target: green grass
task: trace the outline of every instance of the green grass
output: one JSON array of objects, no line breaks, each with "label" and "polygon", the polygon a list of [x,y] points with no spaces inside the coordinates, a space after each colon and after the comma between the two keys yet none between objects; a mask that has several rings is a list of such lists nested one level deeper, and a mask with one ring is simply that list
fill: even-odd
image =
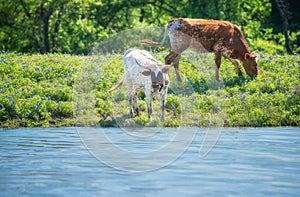
[{"label": "green grass", "polygon": [[[240,126],[244,127],[249,126],[257,127],[266,126],[300,126],[300,58],[296,55],[277,55],[259,54],[258,62],[259,66],[259,75],[252,80],[244,74],[242,78],[236,75],[234,66],[228,60],[222,60],[220,72],[222,81],[218,83],[214,78],[214,64],[212,55],[201,55],[189,52],[185,53],[180,60],[180,70],[184,80],[181,84],[175,79],[173,67],[170,71],[171,83],[166,104],[166,120],[163,122],[159,120],[160,112],[158,100],[153,102],[153,118],[149,122],[147,118],[147,109],[144,94],[139,92],[140,116],[133,119],[128,118],[129,107],[127,102],[125,85],[112,93],[107,93],[107,90],[115,85],[123,74],[122,55],[77,56],[60,54],[32,55],[2,52],[0,66],[0,127],[43,127],[81,125],[85,126],[99,124],[103,126],[155,126],[178,127],[182,126],[193,127],[217,127],[224,126],[231,127]],[[163,51],[153,55],[158,59],[162,61],[167,52]]]}]

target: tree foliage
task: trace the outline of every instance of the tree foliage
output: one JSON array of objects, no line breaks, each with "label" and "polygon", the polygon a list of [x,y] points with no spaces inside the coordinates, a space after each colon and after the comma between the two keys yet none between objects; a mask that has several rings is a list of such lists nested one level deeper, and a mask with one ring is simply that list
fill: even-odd
[{"label": "tree foliage", "polygon": [[[13,50],[25,52],[62,52],[78,54],[87,52],[100,41],[111,36],[113,34],[130,28],[150,25],[163,26],[170,18],[179,17],[201,18],[227,20],[241,26],[251,44],[251,40],[263,37],[265,33],[278,26],[270,17],[280,17],[277,10],[274,10],[274,0],[188,0],[128,0],[0,0],[0,48],[3,50]],[[299,15],[293,6],[297,2],[294,0],[289,0],[292,14],[289,20],[297,21]],[[299,31],[299,25],[293,23],[290,36],[294,36],[294,42],[292,39],[292,46],[296,41],[296,49],[298,46],[297,40],[299,36],[291,34]],[[275,39],[275,36],[270,36],[266,39]]]}]

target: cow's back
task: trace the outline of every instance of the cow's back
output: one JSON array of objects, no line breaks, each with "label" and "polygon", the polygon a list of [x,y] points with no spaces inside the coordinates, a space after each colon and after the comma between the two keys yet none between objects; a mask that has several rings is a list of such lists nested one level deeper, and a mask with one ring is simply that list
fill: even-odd
[{"label": "cow's back", "polygon": [[135,49],[129,49],[125,51],[123,59],[124,71],[125,76],[126,84],[130,86],[140,87],[144,87],[144,81],[146,81],[147,77],[141,74],[141,73],[144,69],[139,66],[136,62],[137,61],[140,59],[141,59],[141,50]]},{"label": "cow's back", "polygon": [[162,63],[156,60],[149,52],[144,50],[134,49],[133,50],[132,48],[125,51],[123,59],[125,77],[126,83],[131,85],[138,89],[142,90],[146,85],[151,86],[151,78],[152,77],[143,75],[142,72],[146,70],[146,69],[138,65],[137,62],[141,64],[146,66],[154,62]]},{"label": "cow's back", "polygon": [[[208,52],[213,52],[216,44],[221,43],[226,47],[232,47],[233,43],[239,42],[239,39],[245,39],[240,29],[235,25],[229,22],[225,21],[221,21],[200,19],[178,18],[173,18],[168,23],[168,27],[171,33],[169,34],[174,34],[174,36],[171,35],[171,43],[175,43],[178,49],[180,47],[178,43],[182,44],[182,40],[189,43],[191,48],[197,48],[201,47],[204,49],[197,49],[200,50],[205,50]],[[183,46],[184,49],[188,46]]]}]

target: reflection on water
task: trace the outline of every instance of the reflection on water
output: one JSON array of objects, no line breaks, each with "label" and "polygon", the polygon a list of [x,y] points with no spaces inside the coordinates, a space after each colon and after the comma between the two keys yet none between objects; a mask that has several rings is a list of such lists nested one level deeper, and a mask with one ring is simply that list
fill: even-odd
[{"label": "reflection on water", "polygon": [[[28,129],[0,130],[0,196],[156,196],[226,196],[230,195],[237,196],[260,196],[265,195],[294,196],[300,193],[300,128],[286,127],[288,128],[223,129],[220,138],[210,153],[203,158],[199,158],[199,150],[206,129],[199,129],[195,138],[185,153],[174,162],[158,170],[144,173],[130,173],[114,169],[102,163],[90,154],[82,143],[76,128]],[[114,142],[133,151],[141,152],[159,148],[168,140],[174,136],[175,129],[165,129],[161,136],[143,140],[139,139],[128,140],[121,129],[113,128],[105,131]]]}]

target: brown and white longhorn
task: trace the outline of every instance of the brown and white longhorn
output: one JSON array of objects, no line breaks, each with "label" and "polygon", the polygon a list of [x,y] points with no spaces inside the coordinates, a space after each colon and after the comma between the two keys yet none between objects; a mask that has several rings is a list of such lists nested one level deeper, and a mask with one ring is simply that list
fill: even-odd
[{"label": "brown and white longhorn", "polygon": [[239,76],[243,75],[238,65],[238,59],[242,62],[244,68],[247,74],[252,77],[256,76],[258,73],[257,69],[256,54],[250,50],[242,32],[238,26],[227,21],[198,19],[180,18],[176,18],[169,20],[165,27],[165,32],[162,40],[160,43],[149,40],[142,40],[141,43],[145,45],[156,46],[162,46],[169,31],[170,31],[171,52],[165,57],[165,63],[169,64],[173,63],[178,81],[181,81],[181,77],[179,71],[179,58],[182,52],[189,48],[197,52],[204,53],[214,53],[215,57],[216,70],[215,75],[216,80],[220,80],[219,71],[222,56],[229,59],[234,65]]}]

